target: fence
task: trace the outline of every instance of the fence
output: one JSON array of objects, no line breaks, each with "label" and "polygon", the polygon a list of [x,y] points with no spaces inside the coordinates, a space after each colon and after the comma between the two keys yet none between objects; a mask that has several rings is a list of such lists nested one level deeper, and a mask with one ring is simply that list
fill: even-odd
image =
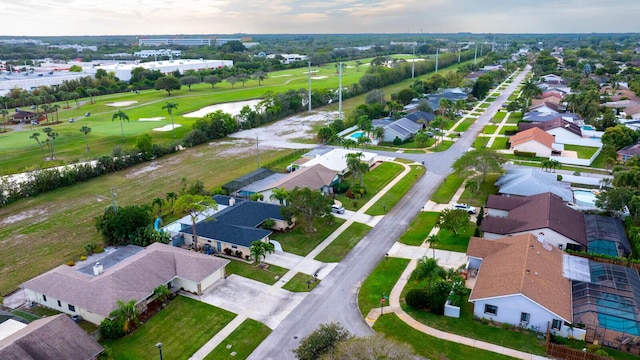
[{"label": "fence", "polygon": [[547,342],[546,350],[548,357],[553,358],[568,360],[609,360],[609,358],[591,353],[581,350],[570,348],[566,346],[556,344],[549,342]]}]

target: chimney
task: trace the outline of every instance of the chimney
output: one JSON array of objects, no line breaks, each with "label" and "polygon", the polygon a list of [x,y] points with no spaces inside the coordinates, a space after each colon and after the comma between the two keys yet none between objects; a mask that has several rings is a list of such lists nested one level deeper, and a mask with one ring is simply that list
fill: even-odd
[{"label": "chimney", "polygon": [[234,206],[235,204],[235,199],[231,197],[229,200],[229,206]]},{"label": "chimney", "polygon": [[93,266],[93,272],[94,276],[97,276],[103,273],[103,264],[102,266],[99,262],[95,262],[97,263]]}]

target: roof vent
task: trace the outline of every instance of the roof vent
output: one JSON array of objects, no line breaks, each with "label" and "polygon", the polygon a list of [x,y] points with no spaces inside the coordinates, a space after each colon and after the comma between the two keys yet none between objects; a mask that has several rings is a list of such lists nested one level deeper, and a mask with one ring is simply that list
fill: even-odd
[{"label": "roof vent", "polygon": [[104,272],[103,265],[102,265],[98,262],[97,261],[93,267],[93,272],[94,276],[97,276],[103,273]]},{"label": "roof vent", "polygon": [[530,274],[530,270],[528,268],[526,271],[527,276],[528,275]]}]

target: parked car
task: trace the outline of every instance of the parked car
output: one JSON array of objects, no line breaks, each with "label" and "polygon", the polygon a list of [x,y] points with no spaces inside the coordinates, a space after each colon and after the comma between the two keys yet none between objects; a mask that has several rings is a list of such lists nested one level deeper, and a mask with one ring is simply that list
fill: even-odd
[{"label": "parked car", "polygon": [[453,205],[453,209],[456,210],[463,210],[470,214],[475,214],[477,210],[475,207],[467,205],[468,204],[462,203],[457,203]]},{"label": "parked car", "polygon": [[345,210],[344,207],[336,204],[333,204],[331,207],[332,214],[333,213],[344,214]]}]

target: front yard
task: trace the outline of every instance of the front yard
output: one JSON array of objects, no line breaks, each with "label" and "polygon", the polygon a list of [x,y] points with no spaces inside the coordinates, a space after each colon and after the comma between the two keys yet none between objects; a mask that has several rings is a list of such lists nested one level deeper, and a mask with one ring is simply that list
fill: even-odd
[{"label": "front yard", "polygon": [[213,350],[204,360],[233,359],[239,360],[246,359],[271,332],[267,326],[257,321],[251,319],[247,319]]},{"label": "front yard", "polygon": [[[337,194],[336,199],[342,202],[345,209],[355,211],[365,204],[383,188],[403,171],[404,167],[399,164],[388,162],[384,162],[369,172],[364,175],[364,185],[368,191],[359,199],[351,199],[346,196],[346,194]],[[360,180],[349,178],[350,184],[356,184]]]},{"label": "front yard", "polygon": [[439,241],[434,247],[435,249],[452,251],[465,253],[467,249],[470,237],[472,236],[477,226],[474,222],[470,222],[467,230],[458,229],[458,234],[454,234],[452,231],[441,229],[438,234]]},{"label": "front yard", "polygon": [[280,277],[281,277],[289,270],[269,263],[265,268],[256,266],[256,264],[247,263],[241,260],[232,260],[226,267],[226,271],[227,275],[234,274],[271,285],[277,282]]},{"label": "front yard", "polygon": [[[393,258],[385,258],[379,262],[376,267],[362,285],[358,294],[358,305],[363,317],[366,317],[371,310],[380,306],[383,293],[388,296],[394,286],[409,263],[409,259]],[[386,305],[389,305],[387,300]]]},{"label": "front yard", "polygon": [[423,176],[426,170],[423,165],[410,165],[411,171],[401,179],[385,194],[372,206],[364,213],[372,216],[385,214],[390,209],[405,195],[417,180]]},{"label": "front yard", "polygon": [[420,246],[428,236],[439,218],[440,214],[439,212],[419,212],[417,216],[413,220],[404,234],[399,238],[399,242],[407,245]]},{"label": "front yard", "polygon": [[371,229],[371,227],[362,223],[354,222],[343,232],[328,246],[316,256],[316,260],[329,263],[334,262],[340,262],[349,252]]},{"label": "front yard", "polygon": [[299,219],[296,227],[289,232],[281,233],[275,233],[270,237],[274,240],[278,241],[282,245],[283,251],[303,256],[305,256],[310,252],[330,234],[338,228],[345,220],[338,218],[334,218],[333,222],[330,226],[325,219],[316,219],[313,224],[317,231],[315,232],[306,232],[305,229],[307,226],[304,219]]}]

